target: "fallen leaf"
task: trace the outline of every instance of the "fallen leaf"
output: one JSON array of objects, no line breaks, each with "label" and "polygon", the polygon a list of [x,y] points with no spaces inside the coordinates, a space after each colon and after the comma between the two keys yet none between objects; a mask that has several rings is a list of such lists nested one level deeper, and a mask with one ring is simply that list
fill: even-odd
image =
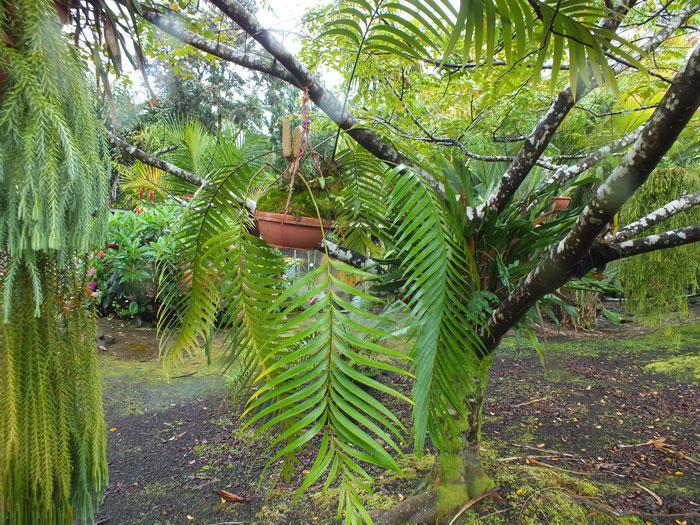
[{"label": "fallen leaf", "polygon": [[229,501],[236,502],[245,502],[249,499],[229,492],[224,490],[218,489],[213,489],[214,493],[222,497],[222,503],[224,499]]},{"label": "fallen leaf", "polygon": [[186,517],[188,521],[189,519],[190,521],[194,520],[194,517],[188,514]]}]

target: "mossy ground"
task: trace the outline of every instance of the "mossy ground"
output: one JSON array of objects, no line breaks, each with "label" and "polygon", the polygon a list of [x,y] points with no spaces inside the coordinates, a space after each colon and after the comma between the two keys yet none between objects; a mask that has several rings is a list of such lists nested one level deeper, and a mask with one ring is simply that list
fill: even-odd
[{"label": "mossy ground", "polygon": [[[658,331],[628,338],[639,331],[629,328],[599,336],[550,338],[546,353],[547,370],[542,368],[538,354],[508,338],[495,356],[484,413],[483,468],[495,481],[503,501],[485,499],[465,512],[458,523],[500,524],[523,523],[676,523],[675,518],[626,516],[614,518],[600,508],[614,508],[618,513],[641,512],[659,515],[697,511],[700,501],[697,422],[700,412],[697,375],[677,373],[679,364],[696,371],[695,357],[700,346],[700,320],[674,330],[671,336]],[[239,405],[225,399],[226,383],[217,364],[209,365],[200,354],[169,371],[169,380],[158,361],[153,332],[114,324],[107,329],[122,335],[99,356],[104,377],[111,475],[104,506],[98,517],[114,523],[208,523],[231,522],[270,524],[335,523],[338,491],[332,488],[323,494],[317,488],[293,501],[303,473],[314,460],[313,451],[303,454],[290,482],[279,477],[279,463],[263,470],[270,455],[268,439],[254,439],[254,430],[241,428]],[[373,469],[375,484],[371,493],[362,493],[368,508],[386,508],[422,489],[434,463],[430,444],[420,460],[411,455],[408,435],[402,445],[408,455],[401,459],[402,474]],[[408,394],[411,387],[409,379],[383,374],[379,379]],[[223,502],[212,489],[222,489],[248,498],[244,503]],[[410,418],[410,407],[393,407],[405,422]],[[640,485],[656,494],[663,501],[661,506]],[[693,518],[680,518],[680,522],[694,523]]]}]

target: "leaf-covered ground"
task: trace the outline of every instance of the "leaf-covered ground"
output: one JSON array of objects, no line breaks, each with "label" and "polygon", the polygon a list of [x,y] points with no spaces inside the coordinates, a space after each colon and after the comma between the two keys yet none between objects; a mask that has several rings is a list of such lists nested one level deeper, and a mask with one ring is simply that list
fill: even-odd
[{"label": "leaf-covered ground", "polygon": [[[532,350],[508,338],[496,354],[484,416],[483,452],[486,468],[500,488],[499,498],[483,500],[462,514],[459,523],[700,523],[700,317],[696,308],[694,318],[684,326],[645,334],[633,325],[617,326],[596,335],[550,336],[543,360]],[[336,493],[313,491],[293,502],[301,475],[314,459],[310,451],[289,483],[279,478],[276,465],[263,472],[268,456],[265,439],[253,440],[251,429],[241,430],[239,406],[225,399],[226,381],[201,355],[170,371],[168,380],[159,364],[153,331],[105,322],[101,360],[109,441],[110,484],[97,520],[109,524],[334,523]],[[368,508],[387,507],[418,490],[433,464],[429,454],[418,460],[411,456],[402,459],[404,476],[377,471],[374,493],[365,495]],[[408,393],[411,387],[407,380],[384,374],[381,379]],[[406,421],[410,420],[410,407],[395,405],[395,410]]]}]

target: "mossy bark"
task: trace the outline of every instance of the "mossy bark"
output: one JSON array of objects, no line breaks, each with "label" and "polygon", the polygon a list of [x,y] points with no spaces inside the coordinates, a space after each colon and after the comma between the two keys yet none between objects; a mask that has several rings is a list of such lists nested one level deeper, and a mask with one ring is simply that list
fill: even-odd
[{"label": "mossy bark", "polygon": [[448,449],[438,456],[433,473],[432,485],[427,491],[411,497],[388,510],[372,513],[373,520],[376,525],[398,525],[406,523],[442,523],[445,518],[450,519],[467,501],[484,493],[496,485],[483,469],[480,452],[480,444],[482,421],[482,408],[485,397],[487,380],[493,359],[489,356],[478,362],[477,371],[474,376],[474,389],[465,397],[466,415],[460,422],[461,432],[450,441]]}]

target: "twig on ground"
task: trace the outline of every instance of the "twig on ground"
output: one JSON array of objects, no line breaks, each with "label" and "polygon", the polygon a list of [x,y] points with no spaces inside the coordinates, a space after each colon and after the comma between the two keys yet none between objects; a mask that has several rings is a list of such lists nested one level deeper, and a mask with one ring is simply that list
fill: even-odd
[{"label": "twig on ground", "polygon": [[515,405],[514,405],[510,408],[517,408],[526,406],[543,401],[550,399],[545,397],[546,398],[540,398],[532,400]]},{"label": "twig on ground", "polygon": [[554,450],[542,448],[533,447],[533,446],[526,445],[510,442],[511,445],[522,448],[530,450],[538,451],[538,452],[556,455],[567,457],[578,457],[578,456],[571,454],[561,452]]},{"label": "twig on ground", "polygon": [[458,518],[467,510],[472,506],[482,500],[490,496],[498,491],[500,487],[494,487],[480,495],[469,500],[457,513],[452,519],[449,523],[449,525],[453,525]]},{"label": "twig on ground", "polygon": [[171,379],[175,379],[188,377],[196,374],[198,372],[194,371],[196,372],[193,372],[186,374],[172,377]]},{"label": "twig on ground", "polygon": [[655,493],[651,490],[637,482],[635,482],[636,485],[643,490],[652,496],[656,502],[659,506],[662,506],[663,502],[661,498]]},{"label": "twig on ground", "polygon": [[507,462],[519,460],[536,459],[552,459],[561,458],[564,456],[554,455],[529,455],[527,456],[514,456],[501,458],[497,458],[496,461],[501,462]]}]

